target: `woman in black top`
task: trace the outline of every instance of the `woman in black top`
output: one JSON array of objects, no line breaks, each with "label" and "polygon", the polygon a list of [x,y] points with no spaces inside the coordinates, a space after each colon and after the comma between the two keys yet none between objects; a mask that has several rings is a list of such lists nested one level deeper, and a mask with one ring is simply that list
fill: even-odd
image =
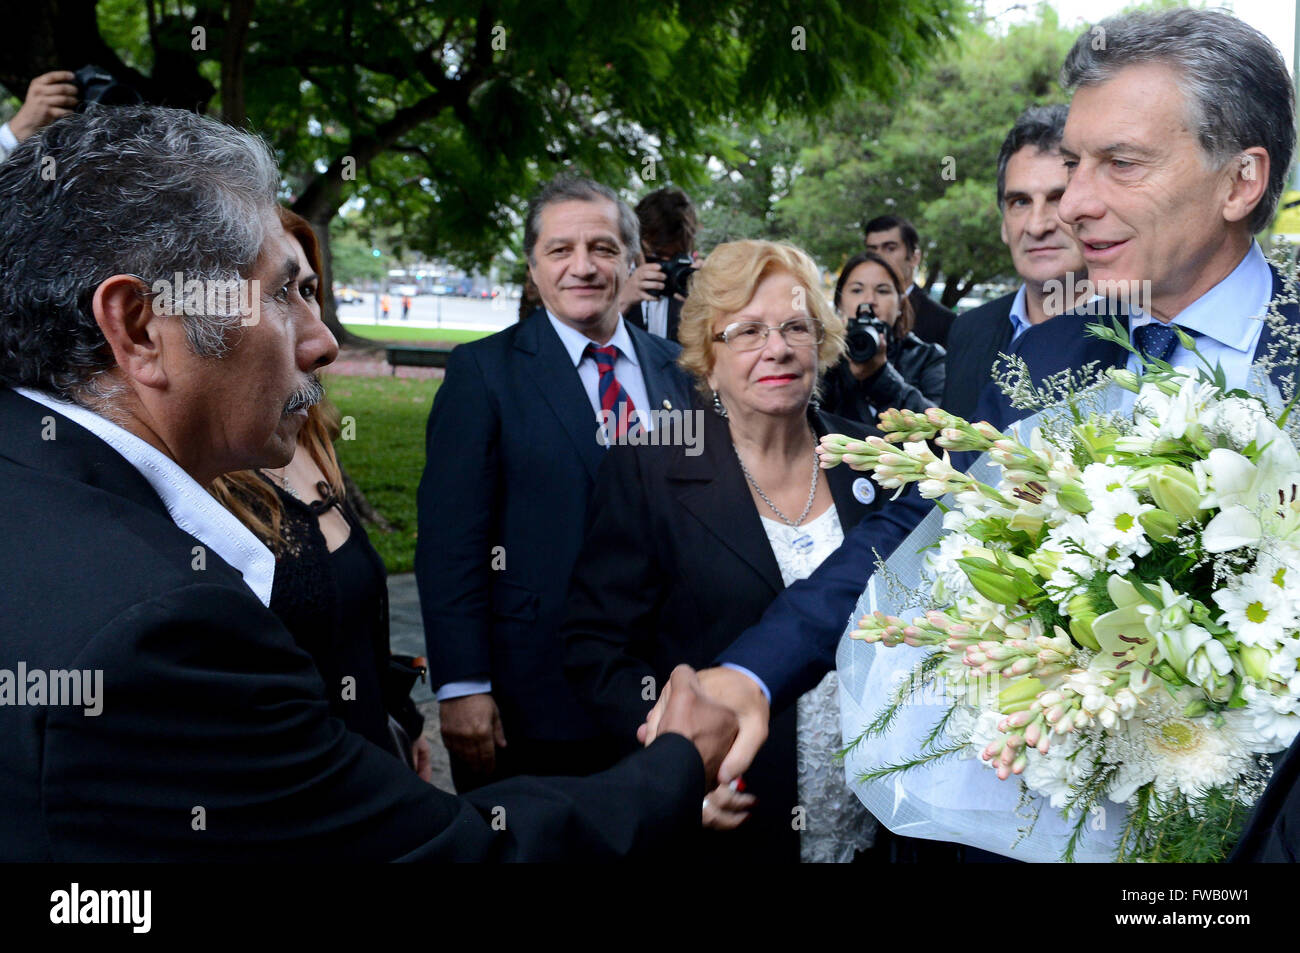
[{"label": "woman in black top", "polygon": [[[234,473],[214,481],[213,494],[234,513],[276,554],[276,567],[270,605],[303,650],[310,654],[325,684],[331,710],[350,729],[406,761],[426,780],[431,780],[430,748],[422,736],[423,719],[408,695],[419,667],[390,656],[386,569],[347,501],[332,442],[339,432],[337,410],[323,400],[308,409],[293,459],[284,468]],[[296,241],[300,260],[296,290],[318,314],[319,251],[309,224],[296,214],[281,208],[281,222]]]}]

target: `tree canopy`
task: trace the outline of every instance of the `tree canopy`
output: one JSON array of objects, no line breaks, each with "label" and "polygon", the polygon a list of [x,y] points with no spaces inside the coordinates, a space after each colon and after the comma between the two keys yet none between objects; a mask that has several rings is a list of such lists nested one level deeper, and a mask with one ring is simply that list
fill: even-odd
[{"label": "tree canopy", "polygon": [[713,136],[718,121],[751,122],[766,111],[810,115],[826,109],[853,89],[893,95],[904,70],[922,67],[965,21],[962,0],[692,0],[688,2],[572,0],[544,5],[533,0],[381,0],[200,0],[191,4],[157,0],[45,0],[11,10],[0,63],[0,83],[19,95],[39,72],[96,63],[135,87],[151,102],[210,111],[264,133],[282,158],[287,198],[320,232],[328,252],[329,224],[346,202],[364,203],[369,224],[395,227],[409,247],[464,263],[484,263],[514,239],[523,202],[538,182],[563,169],[587,173],[615,186],[704,181],[704,158],[716,152]]},{"label": "tree canopy", "polygon": [[996,204],[996,160],[1000,145],[1015,119],[1028,105],[1067,101],[1057,82],[1059,67],[1076,34],[1060,28],[1054,12],[1044,6],[1037,20],[999,33],[990,28],[971,30],[927,69],[911,71],[901,80],[902,100],[892,102],[866,91],[842,99],[828,116],[731,126],[728,130],[738,161],[726,163],[700,193],[704,206],[702,234],[707,238],[783,237],[808,250],[825,266],[833,269],[863,246],[862,225],[876,215],[889,212],[911,219],[923,237],[927,281],[945,280],[944,303],[956,303],[974,284],[1011,275],[1010,260],[999,237],[1000,219]]}]

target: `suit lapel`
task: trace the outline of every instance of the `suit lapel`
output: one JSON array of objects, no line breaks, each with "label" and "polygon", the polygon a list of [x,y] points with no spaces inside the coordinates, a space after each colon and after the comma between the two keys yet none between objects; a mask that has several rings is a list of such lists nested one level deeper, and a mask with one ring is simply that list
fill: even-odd
[{"label": "suit lapel", "polygon": [[545,403],[550,407],[560,426],[568,435],[593,481],[605,451],[596,440],[597,422],[594,411],[577,371],[543,309],[528,318],[516,337],[514,347],[524,354],[523,364]]},{"label": "suit lapel", "polygon": [[695,457],[677,455],[667,474],[671,489],[679,504],[686,510],[712,535],[755,571],[770,587],[775,595],[785,589],[781,573],[736,458],[726,423],[710,411],[704,411],[703,453]]},{"label": "suit lapel", "polygon": [[658,339],[634,325],[629,325],[628,330],[637,354],[637,359],[651,406],[646,410],[662,410],[681,409],[684,413],[688,408],[689,400],[687,395],[678,384],[679,376],[674,373],[675,355],[663,339]]}]

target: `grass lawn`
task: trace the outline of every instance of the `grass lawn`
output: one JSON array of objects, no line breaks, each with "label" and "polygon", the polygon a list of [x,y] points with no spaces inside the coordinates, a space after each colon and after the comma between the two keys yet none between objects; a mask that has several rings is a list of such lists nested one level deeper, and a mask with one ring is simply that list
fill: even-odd
[{"label": "grass lawn", "polygon": [[474,330],[409,327],[386,325],[377,326],[373,325],[344,323],[344,328],[352,334],[372,340],[388,342],[425,341],[440,341],[456,343],[471,341],[487,336],[492,332]]},{"label": "grass lawn", "polygon": [[391,573],[407,572],[412,570],[416,535],[416,491],[425,460],[425,426],[439,380],[323,375],[328,395],[343,416],[355,418],[354,440],[340,439],[336,445],[340,461],[374,507],[395,527],[393,533],[386,533],[368,526],[369,537]]}]

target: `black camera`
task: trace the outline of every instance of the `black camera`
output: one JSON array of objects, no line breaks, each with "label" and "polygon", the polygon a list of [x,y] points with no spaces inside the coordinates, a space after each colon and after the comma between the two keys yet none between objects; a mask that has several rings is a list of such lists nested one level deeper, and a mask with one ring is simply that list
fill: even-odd
[{"label": "black camera", "polygon": [[658,264],[665,275],[665,281],[664,288],[654,296],[659,299],[667,296],[680,295],[684,297],[688,296],[690,280],[697,269],[694,265],[694,258],[688,254],[681,254],[669,259],[653,258],[646,258],[647,264]]},{"label": "black camera", "polygon": [[136,105],[144,101],[134,88],[119,82],[107,71],[97,66],[88,64],[80,69],[74,74],[79,96],[77,111],[82,111],[91,104],[107,106]]},{"label": "black camera", "polygon": [[879,349],[879,334],[888,342],[891,334],[891,328],[876,316],[870,303],[861,303],[858,308],[856,315],[849,321],[846,330],[846,338],[849,360],[855,363],[864,364],[870,361],[876,356]]}]

